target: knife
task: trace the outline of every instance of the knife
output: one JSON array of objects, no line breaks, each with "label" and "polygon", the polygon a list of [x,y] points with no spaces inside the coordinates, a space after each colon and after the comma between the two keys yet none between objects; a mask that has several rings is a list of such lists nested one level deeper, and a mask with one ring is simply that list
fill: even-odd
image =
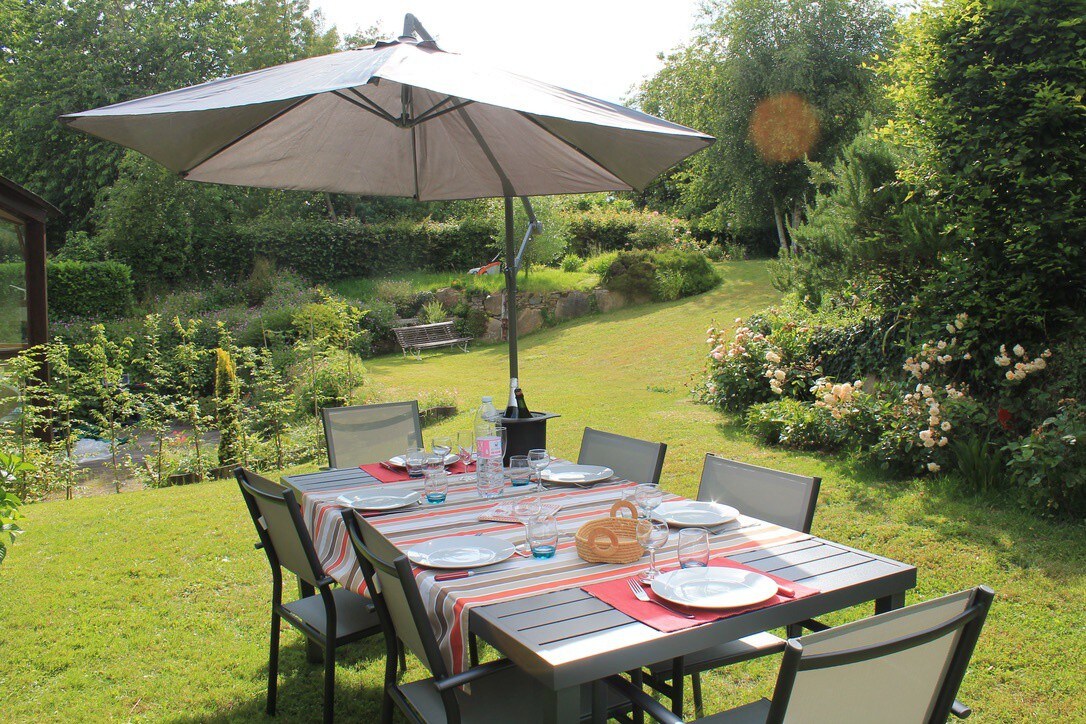
[{"label": "knife", "polygon": [[778,594],[784,597],[789,598],[793,598],[797,595],[795,589],[791,587],[784,584],[778,584],[778,588],[777,590]]},{"label": "knife", "polygon": [[438,581],[445,581],[456,580],[469,577],[475,575],[474,571],[468,570],[449,573],[435,575],[433,580]]}]

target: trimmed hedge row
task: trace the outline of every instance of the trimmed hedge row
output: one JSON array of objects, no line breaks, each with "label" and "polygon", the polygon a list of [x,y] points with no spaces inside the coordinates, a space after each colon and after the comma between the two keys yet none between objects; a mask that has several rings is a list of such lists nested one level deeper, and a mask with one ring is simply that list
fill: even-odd
[{"label": "trimmed hedge row", "polygon": [[91,262],[71,261],[49,261],[47,265],[47,273],[50,316],[59,319],[81,316],[106,317],[117,317],[128,313],[134,305],[134,286],[130,266],[114,261]]},{"label": "trimmed hedge row", "polygon": [[484,219],[467,219],[449,223],[405,221],[378,223],[363,223],[356,219],[335,220],[271,220],[229,228],[209,241],[198,253],[209,275],[238,278],[248,273],[257,256],[265,256],[275,261],[278,266],[292,269],[315,282],[325,282],[346,278],[379,276],[402,271],[424,269],[437,270],[466,269],[488,261],[499,248],[499,230]]},{"label": "trimmed hedge row", "polygon": [[[130,269],[127,265],[114,261],[92,262],[49,260],[47,264],[47,275],[49,314],[52,319],[65,319],[80,316],[107,318],[121,316],[130,312],[134,304],[134,285]],[[6,288],[12,286],[21,288],[25,286],[25,274],[23,262],[0,263],[0,283]]]}]

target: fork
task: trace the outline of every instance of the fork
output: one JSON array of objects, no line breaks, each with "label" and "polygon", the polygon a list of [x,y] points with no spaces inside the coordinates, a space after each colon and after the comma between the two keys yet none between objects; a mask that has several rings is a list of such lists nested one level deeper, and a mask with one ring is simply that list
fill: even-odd
[{"label": "fork", "polygon": [[650,597],[636,578],[631,577],[627,579],[627,583],[634,596],[640,601],[655,604],[674,614],[689,619],[695,619],[696,616],[672,607]]}]

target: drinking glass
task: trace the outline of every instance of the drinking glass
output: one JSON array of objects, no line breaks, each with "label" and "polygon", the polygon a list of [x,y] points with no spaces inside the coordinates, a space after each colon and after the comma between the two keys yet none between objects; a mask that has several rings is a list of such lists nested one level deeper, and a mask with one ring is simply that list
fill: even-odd
[{"label": "drinking glass", "polygon": [[[620,500],[627,502],[637,507],[636,496],[636,488],[626,488],[620,495]],[[630,517],[634,518],[639,517],[637,513],[631,513],[627,508],[621,508],[614,514],[618,517]]]},{"label": "drinking glass", "polygon": [[650,567],[643,573],[642,578],[651,581],[661,572],[656,568],[656,551],[667,543],[669,531],[667,523],[660,519],[644,517],[638,519],[636,529],[636,536],[639,543],[650,552]]},{"label": "drinking glass", "polygon": [[423,468],[427,456],[425,450],[416,446],[409,446],[404,456],[405,467],[410,477],[415,478],[422,477],[424,473]]},{"label": "drinking glass", "polygon": [[510,457],[508,471],[512,486],[519,487],[527,485],[531,482],[532,474],[532,470],[529,464],[528,457],[523,455],[515,455]]},{"label": "drinking glass", "polygon": [[433,469],[427,468],[425,475],[425,495],[427,503],[432,504],[444,503],[447,497],[449,484],[448,483],[448,477],[443,465]]},{"label": "drinking glass", "polygon": [[663,493],[658,486],[649,484],[641,484],[635,490],[635,500],[638,506],[643,511],[644,517],[652,517],[653,512],[661,503],[663,499]]},{"label": "drinking glass", "polygon": [[458,453],[460,460],[465,466],[474,460],[475,456],[475,435],[473,431],[469,430],[463,430],[458,433],[457,438]]},{"label": "drinking glass", "polygon": [[531,469],[535,472],[538,486],[542,488],[542,482],[541,473],[551,463],[551,457],[546,449],[530,449],[528,455],[528,462]]},{"label": "drinking glass", "polygon": [[553,516],[547,515],[538,515],[528,521],[528,541],[533,557],[544,559],[553,557],[556,551],[558,536],[557,520]]},{"label": "drinking glass", "polygon": [[444,459],[452,450],[453,445],[451,436],[435,436],[431,442],[431,448],[434,454],[439,455]]},{"label": "drinking glass", "polygon": [[[526,538],[528,522],[542,513],[542,499],[536,495],[527,495],[517,500],[514,505],[513,514],[526,528]],[[529,546],[530,548],[530,540],[528,540]]]},{"label": "drinking glass", "polygon": [[709,541],[709,534],[706,529],[694,527],[680,530],[678,536],[677,552],[680,568],[704,567],[708,566],[710,556]]}]

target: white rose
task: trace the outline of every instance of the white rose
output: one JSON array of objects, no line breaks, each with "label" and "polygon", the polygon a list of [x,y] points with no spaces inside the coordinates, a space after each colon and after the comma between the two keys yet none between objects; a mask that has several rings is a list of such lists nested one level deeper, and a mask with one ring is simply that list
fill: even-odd
[{"label": "white rose", "polygon": [[948,332],[948,333],[953,334],[956,332],[956,327],[952,324],[947,323],[946,328]]},{"label": "white rose", "polygon": [[944,421],[941,426],[942,431],[949,431],[953,428],[952,427],[951,423],[948,421]]},{"label": "white rose", "polygon": [[944,437],[939,440],[938,445],[941,447],[945,447],[948,443],[948,438]]},{"label": "white rose", "polygon": [[1021,357],[1025,355],[1025,350],[1019,343],[1012,350],[1016,356]]},{"label": "white rose", "polygon": [[930,462],[926,465],[928,470],[933,473],[937,473],[942,468],[939,464],[935,462]]},{"label": "white rose", "polygon": [[774,372],[774,376],[777,381],[784,381],[786,378],[786,373],[782,370],[779,369]]},{"label": "white rose", "polygon": [[772,351],[768,351],[765,355],[765,359],[770,362],[774,364],[780,363],[781,359],[779,355]]}]

